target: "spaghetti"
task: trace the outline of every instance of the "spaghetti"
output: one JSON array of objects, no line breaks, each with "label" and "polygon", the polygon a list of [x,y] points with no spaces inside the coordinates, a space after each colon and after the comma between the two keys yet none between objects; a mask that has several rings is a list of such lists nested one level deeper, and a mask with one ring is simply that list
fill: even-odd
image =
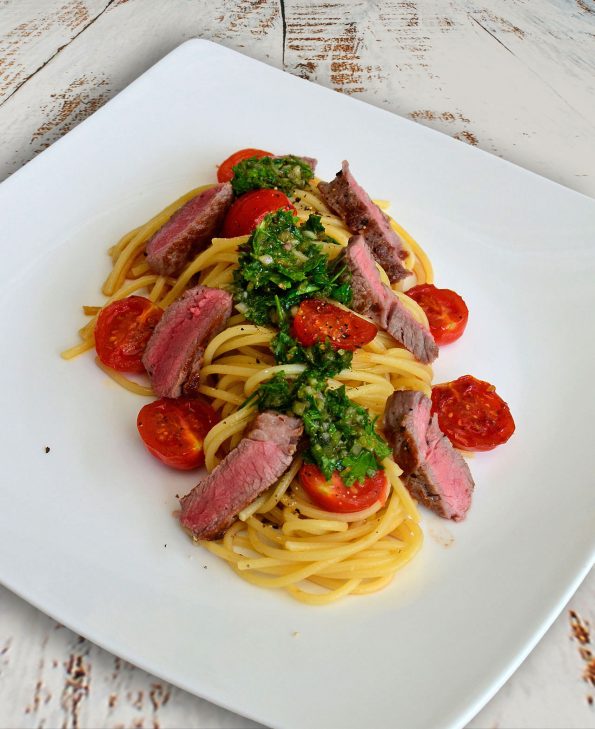
[{"label": "spaghetti", "polygon": [[[418,551],[423,539],[416,507],[400,479],[401,469],[389,458],[382,461],[391,487],[387,502],[357,513],[337,513],[321,510],[310,501],[296,478],[302,462],[297,457],[283,477],[242,512],[220,540],[199,543],[221,558],[244,580],[262,587],[283,589],[300,601],[313,605],[327,604],[348,594],[365,594],[383,588]],[[241,312],[229,318],[228,326],[206,346],[198,391],[209,399],[221,418],[204,439],[205,463],[209,473],[239,442],[255,414],[254,406],[241,407],[260,385],[282,371],[288,377],[298,376],[306,367],[301,364],[276,365],[269,345],[275,331],[249,323]],[[249,237],[213,238],[211,245],[192,260],[176,279],[150,273],[143,257],[146,241],[185,203],[208,185],[185,194],[145,224],[127,233],[109,252],[113,267],[101,290],[108,297],[102,307],[83,307],[90,320],[79,332],[82,342],[61,354],[66,360],[94,347],[94,330],[99,312],[109,303],[143,291],[154,304],[165,309],[197,281],[209,287],[224,288],[231,285],[238,260],[238,249]],[[421,364],[387,333],[379,331],[374,339],[354,353],[351,367],[328,381],[329,388],[345,387],[347,396],[375,416],[382,416],[386,400],[395,389],[412,389],[431,394],[432,367]],[[322,244],[330,260],[340,254],[351,234],[341,219],[332,213],[319,196],[315,180],[305,189],[295,191],[292,199],[299,221],[304,222],[312,212],[319,215],[327,235],[334,241]],[[412,272],[417,283],[432,283],[433,273],[428,257],[411,237],[391,218],[391,226],[402,237],[408,254],[405,264]],[[140,396],[151,396],[151,389],[97,363],[119,385]],[[414,300],[404,295],[402,281],[391,288],[418,321],[427,325],[426,315]],[[378,200],[381,209],[388,205]]]}]

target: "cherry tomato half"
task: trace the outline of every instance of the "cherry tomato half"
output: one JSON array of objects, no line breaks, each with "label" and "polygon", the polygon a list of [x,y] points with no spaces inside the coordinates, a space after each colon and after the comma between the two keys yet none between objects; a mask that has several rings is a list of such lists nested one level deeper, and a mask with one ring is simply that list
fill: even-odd
[{"label": "cherry tomato half", "polygon": [[324,342],[327,338],[334,348],[352,351],[373,340],[378,330],[376,326],[351,312],[347,311],[327,302],[315,299],[308,299],[301,302],[293,321],[293,334],[303,346],[310,346],[317,342]]},{"label": "cherry tomato half", "polygon": [[348,487],[344,483],[339,473],[335,470],[329,482],[315,464],[304,464],[300,470],[299,476],[301,484],[312,501],[321,508],[331,512],[350,513],[366,509],[379,502],[382,506],[387,500],[389,489],[389,483],[385,470],[379,470],[374,476],[366,478],[363,483],[357,482]]},{"label": "cherry tomato half", "polygon": [[227,213],[223,224],[222,233],[223,237],[233,237],[250,234],[268,213],[281,209],[296,211],[285,194],[277,190],[269,189],[256,189],[248,192],[238,198],[231,206]]},{"label": "cherry tomato half", "polygon": [[179,470],[188,470],[196,468],[204,464],[205,459],[203,443],[208,432],[219,420],[219,416],[211,406],[200,398],[183,398],[173,399],[163,398],[142,407],[137,418],[137,427],[140,435],[149,452],[166,465]]},{"label": "cherry tomato half", "polygon": [[146,372],[141,360],[147,344],[164,311],[143,296],[130,296],[113,302],[100,311],[98,316],[94,334],[97,354],[102,363],[115,370],[139,373]]},{"label": "cherry tomato half", "polygon": [[463,334],[468,320],[468,309],[463,299],[454,291],[447,289],[440,289],[431,284],[421,284],[408,290],[406,294],[416,301],[427,315],[431,332],[437,344],[442,345],[453,342]]},{"label": "cherry tomato half", "polygon": [[432,388],[432,412],[437,414],[440,428],[444,434],[448,436],[454,446],[465,450],[476,451],[486,451],[506,442],[515,431],[515,424],[508,406],[496,392],[493,385],[477,379],[470,375],[465,375],[454,381],[437,385]]},{"label": "cherry tomato half", "polygon": [[233,178],[233,167],[245,159],[255,157],[259,158],[264,157],[269,157],[273,156],[272,153],[258,149],[248,148],[237,151],[225,160],[219,167],[217,173],[217,178],[219,183],[228,182]]}]

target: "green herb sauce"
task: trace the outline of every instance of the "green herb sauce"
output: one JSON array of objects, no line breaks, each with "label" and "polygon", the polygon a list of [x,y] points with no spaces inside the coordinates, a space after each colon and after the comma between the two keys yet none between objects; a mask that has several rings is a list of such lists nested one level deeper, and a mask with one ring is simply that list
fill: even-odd
[{"label": "green herb sauce", "polygon": [[235,194],[239,196],[251,190],[264,188],[281,190],[287,195],[291,194],[297,188],[304,188],[313,176],[312,168],[301,159],[292,155],[281,157],[252,157],[241,161],[233,167],[233,176],[231,183]]},{"label": "green herb sauce", "polygon": [[332,265],[319,244],[328,240],[318,216],[311,215],[306,223],[299,227],[291,211],[280,210],[265,217],[252,234],[246,244],[240,248],[239,267],[235,272],[234,289],[236,304],[249,320],[261,325],[273,324],[279,327],[279,319],[306,298],[317,296],[330,297],[345,304],[351,302],[351,286],[341,280],[346,269],[341,265]]},{"label": "green herb sauce", "polygon": [[391,448],[376,431],[376,419],[372,419],[366,410],[349,399],[346,394],[344,385],[336,389],[329,388],[325,377],[319,370],[308,369],[296,379],[291,382],[283,373],[279,373],[256,391],[259,410],[274,409],[292,413],[302,418],[305,432],[309,438],[309,446],[304,455],[305,460],[316,464],[328,480],[336,469],[347,486],[373,475],[381,468],[380,461],[391,454]]},{"label": "green herb sauce", "polygon": [[291,336],[291,314],[303,299],[327,296],[348,306],[352,295],[348,274],[340,261],[330,262],[319,244],[328,240],[318,216],[311,215],[301,227],[290,211],[278,211],[265,217],[240,250],[239,265],[234,277],[234,297],[237,308],[251,321],[259,325],[272,326],[279,331],[270,343],[277,364],[304,363],[307,369],[298,377],[291,380],[281,373],[262,385],[250,399],[255,399],[259,410],[272,409],[295,414],[302,418],[309,443],[303,458],[316,464],[328,480],[336,469],[340,471],[345,485],[351,485],[372,475],[382,468],[380,461],[391,453],[390,448],[376,432],[375,421],[364,408],[350,401],[343,386],[335,390],[328,386],[328,379],[351,367],[353,352],[333,348],[329,341],[305,347]]}]

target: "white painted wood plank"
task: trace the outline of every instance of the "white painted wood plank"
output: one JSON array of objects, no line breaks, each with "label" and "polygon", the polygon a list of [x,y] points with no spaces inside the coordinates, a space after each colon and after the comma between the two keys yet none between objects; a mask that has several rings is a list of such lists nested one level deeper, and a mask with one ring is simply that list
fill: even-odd
[{"label": "white painted wood plank", "polygon": [[0,107],[0,126],[3,130],[4,143],[0,157],[0,179],[4,178],[96,110],[115,94],[179,44],[192,37],[205,37],[225,45],[231,45],[260,60],[280,66],[282,49],[280,7],[277,1],[261,2],[222,0],[215,2],[208,0],[170,0],[166,2],[146,2],[142,0],[130,0],[110,5],[100,18],[69,44]]},{"label": "white painted wood plank", "polygon": [[540,4],[537,13],[535,4],[507,0],[501,4],[501,10],[494,12],[494,3],[487,7],[479,6],[470,11],[470,16],[497,39],[519,61],[538,77],[567,103],[572,112],[586,121],[595,133],[595,0],[579,0],[571,3],[566,0],[549,0]]},{"label": "white painted wood plank", "polygon": [[26,729],[62,727],[66,729],[105,727],[159,727],[163,729],[185,727],[235,729],[258,726],[252,722],[188,694],[159,680],[102,650],[63,627],[0,586],[0,728],[5,729]]},{"label": "white painted wood plank", "polygon": [[[0,587],[0,729],[47,727],[81,728],[110,727],[158,727],[162,729],[230,729],[254,727],[258,725],[188,694],[133,667],[82,639]],[[574,610],[584,624],[595,626],[595,571],[584,583],[542,641],[505,686],[469,725],[469,729],[536,729],[593,729],[595,712],[588,700],[595,692],[593,684],[584,679],[588,661],[580,653],[590,646],[578,643],[571,629],[569,611]]]},{"label": "white painted wood plank", "polygon": [[60,49],[66,45],[78,34],[84,31],[100,14],[104,9],[109,0],[45,0],[41,3],[34,0],[21,0],[21,2],[4,3],[0,11],[0,104],[17,90],[34,73],[43,67]]},{"label": "white painted wood plank", "polygon": [[[414,119],[589,194],[595,194],[595,146],[586,147],[581,140],[592,135],[595,115],[594,68],[595,13],[582,12],[579,26],[574,12],[562,14],[558,0],[543,0],[540,6],[548,11],[556,37],[543,43],[544,30],[522,3],[500,0],[498,13],[493,12],[494,3],[468,3],[458,0],[446,3],[387,0],[381,4],[365,2],[312,4],[309,0],[284,2],[286,23],[285,68],[300,75]],[[19,94],[0,108],[0,122],[8,140],[0,156],[0,178],[7,175],[88,115],[169,50],[190,36],[201,36],[226,44],[279,67],[282,53],[282,20],[278,0],[209,3],[171,0],[167,3],[144,3],[139,0],[114,5],[20,89]],[[569,66],[567,48],[584,60]],[[552,50],[559,39],[565,50],[555,55]],[[585,89],[579,104],[572,88]],[[563,95],[566,85],[570,89],[568,101]]]},{"label": "white painted wood plank", "polygon": [[571,617],[572,610],[581,622],[591,627],[595,625],[595,570],[584,582],[542,640],[518,670],[500,691],[468,725],[468,729],[492,729],[498,727],[516,729],[592,729],[595,725],[595,711],[592,703],[595,699],[595,686],[586,676],[589,661],[585,652],[594,650],[592,644],[580,643],[571,625],[576,619]]},{"label": "white painted wood plank", "polygon": [[[534,6],[516,2],[481,3],[452,0],[448,3],[387,1],[380,3],[354,2],[345,13],[334,2],[312,8],[308,0],[286,3],[287,37],[285,57],[287,70],[415,120],[595,197],[595,145],[584,142],[595,134],[595,13],[585,13],[579,27],[572,13],[560,14],[560,2],[546,0],[539,3],[542,13],[533,13]],[[542,17],[552,18],[552,29],[562,40],[556,55]],[[576,111],[577,99],[565,100],[564,87],[581,86],[580,112]],[[565,58],[570,50],[584,57],[582,63],[571,65]],[[494,31],[492,36],[476,22],[476,17]],[[497,36],[501,36],[515,51],[507,50]]]}]

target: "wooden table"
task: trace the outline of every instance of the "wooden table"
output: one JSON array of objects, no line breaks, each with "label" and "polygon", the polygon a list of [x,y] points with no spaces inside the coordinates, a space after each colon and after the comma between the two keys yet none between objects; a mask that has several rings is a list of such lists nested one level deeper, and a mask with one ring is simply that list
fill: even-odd
[{"label": "wooden table", "polygon": [[[89,115],[161,57],[188,38],[203,37],[228,46],[280,68],[422,123],[595,197],[595,0],[352,0],[18,0],[0,1],[0,180],[6,177]],[[87,642],[0,587],[0,727],[162,727],[247,727],[255,724],[161,682]],[[477,728],[595,727],[595,670],[588,629],[595,619],[595,573],[591,573],[531,656],[469,726]]]}]

